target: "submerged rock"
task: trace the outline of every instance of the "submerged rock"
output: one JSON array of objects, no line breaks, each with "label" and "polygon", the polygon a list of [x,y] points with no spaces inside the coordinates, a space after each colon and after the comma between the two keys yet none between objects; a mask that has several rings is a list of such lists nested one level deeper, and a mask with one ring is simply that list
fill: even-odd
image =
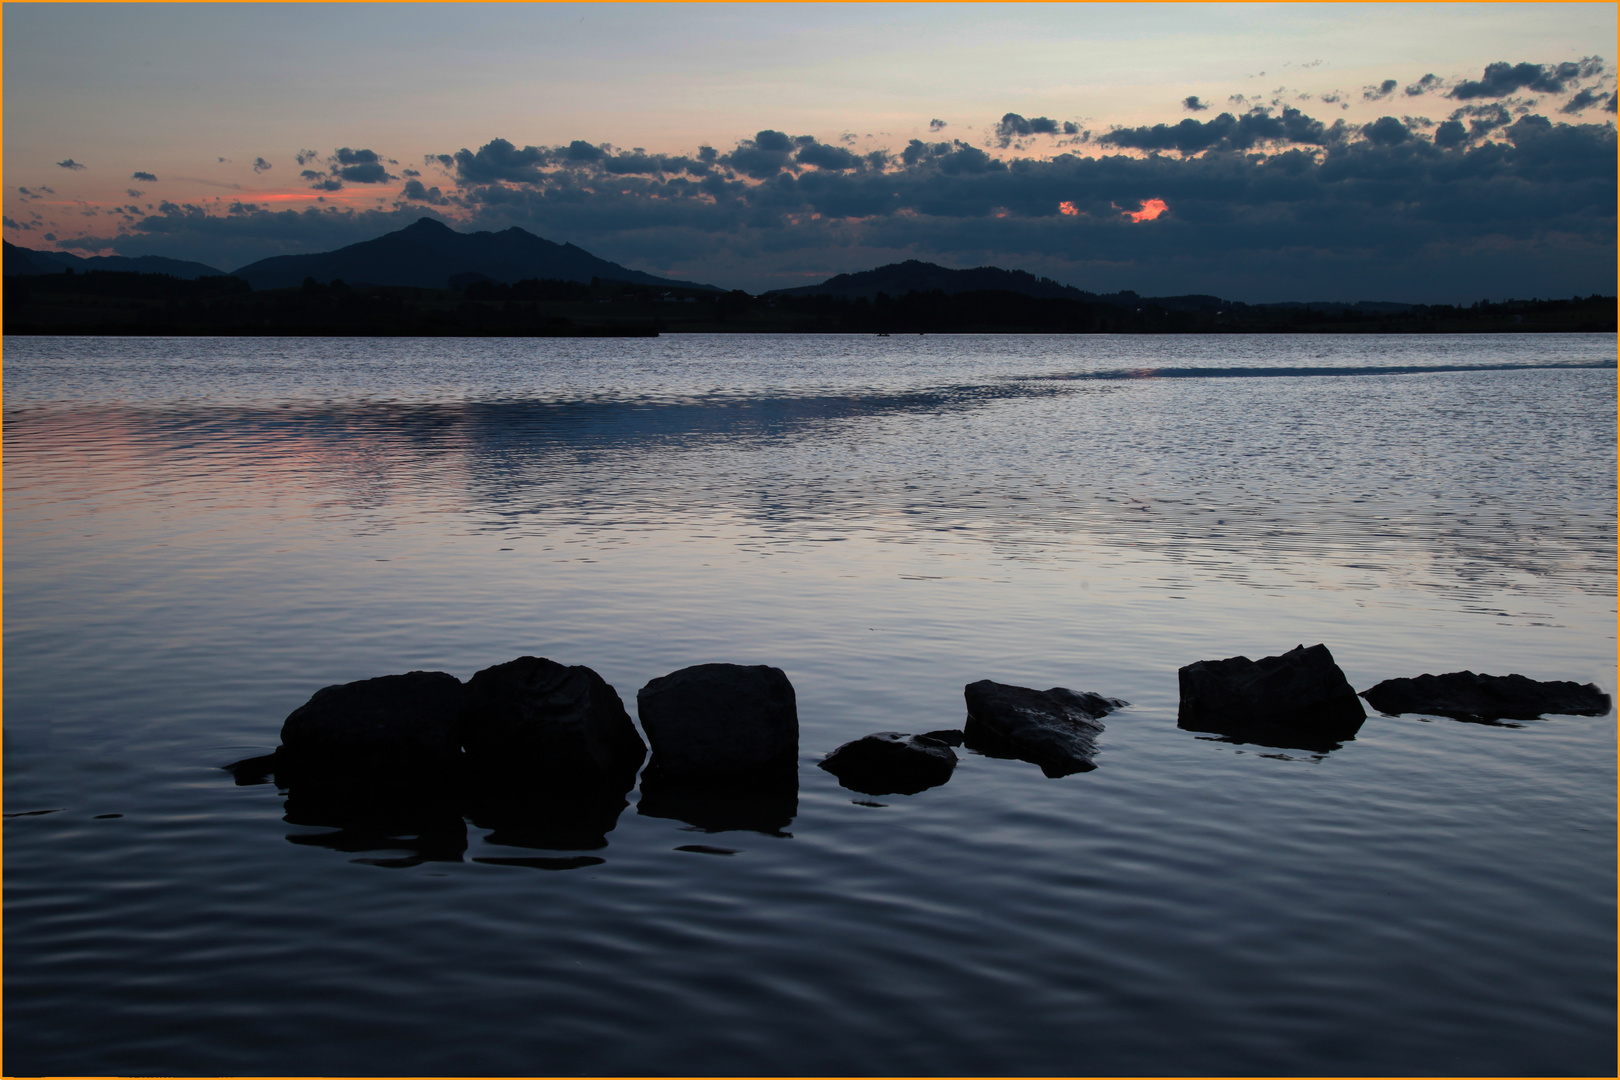
[{"label": "submerged rock", "polygon": [[798,727],[795,692],[785,673],[776,667],[718,663],[691,666],[650,681],[636,695],[640,720],[653,752],[649,771],[668,781],[754,776],[773,771],[795,772],[797,764]]},{"label": "submerged rock", "polygon": [[483,768],[495,768],[549,778],[561,777],[586,782],[598,778],[634,776],[647,751],[614,688],[587,666],[566,666],[544,658],[526,656],[478,671],[466,684],[465,709],[460,718],[459,734],[469,758]]},{"label": "submerged rock", "polygon": [[1366,716],[1359,699],[1324,644],[1308,647],[1301,645],[1281,655],[1254,660],[1241,656],[1220,660],[1200,661],[1179,668],[1180,700],[1178,728],[1220,734],[1242,741],[1278,747],[1324,751],[1337,748],[1339,742],[1353,738]]},{"label": "submerged rock", "polygon": [[912,794],[946,783],[950,778],[959,759],[946,743],[927,736],[887,732],[880,732],[845,743],[826,756],[818,766],[836,776],[844,787],[868,795]]},{"label": "submerged rock", "polygon": [[966,746],[991,756],[1013,757],[1039,765],[1049,778],[1095,769],[1096,737],[1105,729],[1099,718],[1129,703],[1122,700],[1056,687],[1045,691],[982,680],[967,685],[964,690],[969,716],[964,732]]},{"label": "submerged rock", "polygon": [[1436,675],[1424,674],[1414,678],[1400,678],[1385,680],[1360,695],[1381,712],[1390,714],[1421,713],[1467,720],[1533,719],[1547,713],[1594,716],[1607,714],[1612,700],[1594,684],[1580,684],[1570,681],[1537,681],[1518,674],[1495,676],[1464,671]]},{"label": "submerged rock", "polygon": [[325,786],[399,786],[454,782],[462,756],[456,723],[465,702],[463,683],[444,672],[414,671],[406,674],[385,676],[322,688],[284,720],[274,769],[278,783]]}]

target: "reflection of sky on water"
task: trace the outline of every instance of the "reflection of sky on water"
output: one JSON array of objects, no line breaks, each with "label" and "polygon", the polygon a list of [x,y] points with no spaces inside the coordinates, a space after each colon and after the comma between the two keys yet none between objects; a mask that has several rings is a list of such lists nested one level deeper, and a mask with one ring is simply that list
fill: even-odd
[{"label": "reflection of sky on water", "polygon": [[[1263,367],[1266,379],[1184,378],[1149,384],[1090,379],[1005,381],[831,394],[615,395],[569,400],[283,403],[272,406],[20,407],[7,413],[10,439],[95,461],[94,475],[115,487],[118,460],[162,464],[172,485],[231,476],[219,499],[270,508],[286,496],[305,501],[360,533],[399,529],[413,516],[452,514],[470,531],[515,541],[573,529],[581,546],[617,541],[622,530],[692,530],[725,523],[739,549],[767,553],[792,545],[865,536],[884,544],[972,539],[1004,559],[1059,566],[1076,558],[1076,542],[1152,552],[1180,573],[1267,585],[1270,573],[1319,588],[1373,589],[1391,581],[1440,592],[1467,609],[1490,610],[1497,592],[1518,596],[1508,618],[1554,618],[1529,598],[1548,587],[1604,592],[1613,587],[1614,526],[1612,373],[1585,370],[1519,370],[1386,375],[1361,366],[1354,377],[1302,381]],[[1181,588],[1175,578],[1143,587]]]}]

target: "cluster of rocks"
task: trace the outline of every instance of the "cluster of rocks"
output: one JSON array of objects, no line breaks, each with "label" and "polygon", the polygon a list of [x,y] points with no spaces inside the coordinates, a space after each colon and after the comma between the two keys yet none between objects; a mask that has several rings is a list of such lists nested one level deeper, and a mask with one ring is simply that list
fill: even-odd
[{"label": "cluster of rocks", "polygon": [[273,781],[288,790],[287,821],[297,824],[335,826],[356,832],[337,844],[355,843],[383,831],[430,834],[467,816],[497,843],[576,850],[603,846],[645,761],[640,814],[678,818],[709,829],[746,828],[778,833],[797,812],[798,722],[793,688],[780,668],[713,663],[686,668],[649,682],[638,694],[644,743],[615,689],[590,668],[527,656],[477,672],[466,684],[446,673],[418,671],[325,687],[286,718],[276,752],[226,766],[242,784]]},{"label": "cluster of rocks", "polygon": [[[749,829],[779,835],[797,813],[798,723],[795,692],[783,670],[763,665],[701,664],[651,680],[636,695],[645,743],[614,688],[590,668],[527,656],[479,671],[465,683],[444,672],[414,671],[323,688],[286,718],[275,753],[226,765],[241,784],[274,781],[288,790],[287,821],[339,827],[343,832],[300,841],[365,851],[368,837],[407,829],[416,835],[416,855],[389,864],[461,856],[468,817],[496,844],[569,850],[603,847],[641,772],[640,815],[678,819],[707,830]],[[1487,722],[1555,712],[1598,716],[1609,711],[1610,699],[1595,686],[1460,672],[1386,681],[1357,695],[1323,644],[1256,660],[1240,657],[1195,662],[1179,669],[1181,728],[1269,746],[1327,751],[1354,737],[1365,719],[1362,697],[1387,714],[1424,713]],[[964,688],[967,716],[964,728],[917,733],[880,732],[840,745],[819,763],[849,789],[870,795],[913,794],[948,782],[958,761],[953,746],[1034,763],[1050,778],[1093,769],[1103,717],[1130,704],[1117,698],[1056,687],[1043,691],[980,679]]]}]

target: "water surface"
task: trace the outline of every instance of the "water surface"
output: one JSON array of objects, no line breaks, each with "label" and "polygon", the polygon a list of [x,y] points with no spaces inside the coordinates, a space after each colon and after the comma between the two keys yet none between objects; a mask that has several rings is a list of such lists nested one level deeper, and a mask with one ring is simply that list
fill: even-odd
[{"label": "water surface", "polygon": [[[602,342],[9,338],[5,358],[6,812],[6,836],[6,1071],[11,1074],[649,1074],[1610,1073],[1614,1064],[1614,718],[1557,717],[1510,727],[1372,715],[1354,740],[1325,754],[1225,741],[1176,728],[1176,667],[1191,661],[1326,642],[1357,689],[1391,676],[1468,669],[1611,684],[1615,663],[1615,337],[687,337]],[[274,748],[282,718],[322,685],[413,669],[471,673],[526,653],[594,667],[624,696],[675,667],[717,660],[782,666],[799,694],[801,763],[796,811],[785,829],[712,832],[646,813],[635,790],[599,848],[529,847],[470,823],[464,852],[354,848],[327,829],[291,824],[274,786],[235,786],[220,765]],[[966,753],[949,784],[911,796],[863,797],[813,765],[837,744],[873,731],[959,727],[963,684],[980,678],[1095,691],[1134,703],[1108,718],[1096,771],[1050,781],[1034,765]]]}]

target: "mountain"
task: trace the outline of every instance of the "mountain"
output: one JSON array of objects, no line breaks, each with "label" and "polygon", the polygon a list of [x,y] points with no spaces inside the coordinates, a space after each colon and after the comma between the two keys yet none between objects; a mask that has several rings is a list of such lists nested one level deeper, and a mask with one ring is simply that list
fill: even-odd
[{"label": "mountain", "polygon": [[655,286],[707,289],[715,287],[653,276],[603,260],[569,243],[560,245],[514,227],[498,232],[459,233],[431,218],[424,217],[404,229],[326,253],[270,257],[235,270],[233,275],[247,280],[256,290],[299,286],[307,277],[324,284],[338,278],[347,283],[445,289],[453,276],[463,280],[484,278],[503,283],[538,278],[589,283],[593,277]]},{"label": "mountain", "polygon": [[[1173,311],[1210,313],[1252,306],[1204,294],[1146,297],[1129,290],[1106,294],[1088,292],[1025,272],[988,266],[959,271],[914,259],[866,271],[837,275],[820,284],[772,291],[769,295],[788,297],[825,296],[874,299],[880,291],[895,299],[912,292],[929,293],[937,290],[949,295],[985,291],[1000,291],[1040,298],[1058,298],[1129,308],[1153,307]],[[1310,310],[1340,314],[1350,310],[1364,315],[1401,314],[1413,310],[1414,305],[1390,302],[1314,301],[1251,305],[1282,310]]]},{"label": "mountain", "polygon": [[157,256],[126,257],[122,256],[81,257],[63,252],[52,252],[23,248],[5,241],[3,271],[5,275],[20,275],[59,274],[70,268],[79,273],[94,271],[130,272],[164,274],[187,280],[208,276],[223,276],[223,271],[200,263]]},{"label": "mountain", "polygon": [[873,299],[880,292],[896,297],[912,292],[942,291],[947,294],[995,290],[1040,297],[1094,298],[1089,294],[1046,278],[1038,278],[1025,271],[1011,271],[989,266],[965,270],[954,270],[918,260],[908,260],[863,272],[839,274],[820,284],[772,291],[772,295],[791,296],[824,295]]},{"label": "mountain", "polygon": [[1219,310],[1229,304],[1214,296],[1196,295],[1142,299],[1134,290],[1101,295],[1085,291],[1024,271],[987,266],[958,271],[917,260],[909,260],[862,272],[837,275],[820,284],[773,291],[768,295],[791,297],[820,295],[873,300],[881,291],[894,299],[912,292],[929,293],[937,290],[949,295],[987,291],[1007,292],[1038,298],[1057,298],[1131,308],[1146,303],[1172,310]]}]

